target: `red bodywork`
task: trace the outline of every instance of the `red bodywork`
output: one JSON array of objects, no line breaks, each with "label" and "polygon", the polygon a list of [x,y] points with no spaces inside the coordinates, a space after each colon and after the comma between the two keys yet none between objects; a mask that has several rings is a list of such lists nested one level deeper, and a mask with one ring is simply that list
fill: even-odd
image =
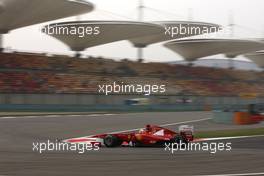
[{"label": "red bodywork", "polygon": [[250,117],[252,121],[252,123],[259,123],[264,120],[264,115],[260,114],[253,114],[255,115],[251,115]]},{"label": "red bodywork", "polygon": [[161,145],[165,143],[165,142],[169,142],[174,141],[176,137],[180,137],[182,139],[187,142],[193,141],[193,136],[192,131],[186,131],[177,133],[171,130],[161,127],[153,125],[140,130],[136,132],[122,133],[104,134],[92,136],[92,138],[99,138],[105,140],[105,138],[109,136],[113,137],[113,136],[120,141],[120,145],[138,144],[140,144],[140,146],[146,146]]}]

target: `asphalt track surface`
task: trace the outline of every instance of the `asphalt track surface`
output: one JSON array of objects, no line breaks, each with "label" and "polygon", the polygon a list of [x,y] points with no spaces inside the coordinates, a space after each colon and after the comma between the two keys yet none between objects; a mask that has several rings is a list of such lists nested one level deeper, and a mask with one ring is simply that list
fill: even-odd
[{"label": "asphalt track surface", "polygon": [[[93,176],[112,175],[116,176],[131,175],[155,176],[166,175],[207,175],[230,174],[263,173],[264,176],[264,137],[257,137],[242,139],[235,139],[227,141],[232,143],[232,151],[226,152],[219,152],[212,154],[203,151],[189,152],[177,152],[172,154],[162,148],[103,148],[98,151],[88,152],[84,154],[78,154],[75,152],[49,152],[42,154],[32,151],[32,143],[37,142],[51,140],[72,138],[107,132],[119,131],[133,129],[141,127],[147,124],[166,124],[183,122],[188,121],[195,121],[201,119],[211,118],[213,114],[202,112],[180,112],[176,113],[148,113],[138,114],[102,115],[90,116],[86,115],[80,116],[61,116],[39,117],[26,117],[0,118],[0,175],[10,176],[15,175],[36,176],[56,175],[54,176],[89,175]],[[215,124],[209,120],[189,123],[195,125],[195,129],[199,131],[217,129],[230,129],[239,127],[224,125],[219,125]],[[264,126],[264,124],[254,126],[243,126],[239,128],[246,128]],[[173,125],[168,127],[175,130],[179,125]]]}]

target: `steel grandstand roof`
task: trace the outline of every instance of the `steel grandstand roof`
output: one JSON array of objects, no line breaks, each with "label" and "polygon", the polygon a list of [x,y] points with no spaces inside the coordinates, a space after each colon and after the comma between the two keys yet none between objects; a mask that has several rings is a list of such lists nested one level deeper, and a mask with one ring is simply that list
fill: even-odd
[{"label": "steel grandstand roof", "polygon": [[252,40],[230,39],[191,39],[187,40],[179,40],[170,42],[165,44],[166,47],[179,54],[184,57],[187,61],[193,61],[200,58],[219,54],[225,54],[229,57],[235,57],[242,54],[256,51],[260,50],[264,48],[264,43],[257,41]]},{"label": "steel grandstand roof", "polygon": [[245,56],[254,62],[260,67],[264,68],[264,52],[258,52],[250,54],[245,55]]},{"label": "steel grandstand roof", "polygon": [[99,27],[101,33],[97,35],[91,34],[86,34],[83,38],[78,35],[71,35],[59,33],[54,33],[48,34],[61,41],[68,46],[74,51],[81,51],[87,48],[100,45],[114,42],[124,40],[128,40],[134,38],[143,37],[147,35],[155,35],[163,32],[163,28],[156,24],[140,22],[122,21],[81,21],[77,22],[58,23],[49,25],[43,28],[43,30],[50,28],[51,29],[59,29],[60,27],[65,29],[65,32],[68,28],[68,31],[72,29],[77,29],[81,27],[90,28],[94,29]]},{"label": "steel grandstand roof", "polygon": [[67,17],[81,14],[89,12],[93,10],[93,5],[87,1],[79,0],[0,0],[0,33],[6,33],[11,30],[27,26],[44,22],[58,19]]},{"label": "steel grandstand roof", "polygon": [[[152,23],[160,25],[163,29],[162,33],[157,34],[153,35],[148,35],[143,37],[131,39],[131,42],[137,47],[144,47],[148,45],[161,42],[170,40],[183,38],[192,36],[201,35],[206,33],[210,33],[212,32],[207,32],[208,29],[217,32],[219,31],[221,26],[216,24],[210,23],[199,22],[183,21],[157,21]],[[185,27],[191,31],[187,32],[182,31],[182,33],[178,32],[174,30],[175,33],[172,37],[172,28],[180,30],[178,29]],[[168,29],[170,29],[171,34],[170,36],[167,30]]]},{"label": "steel grandstand roof", "polygon": [[[61,26],[69,28],[73,27],[84,26],[91,27],[99,26],[102,31],[101,35],[95,36],[85,36],[85,38],[81,38],[75,35],[70,35],[52,34],[52,36],[69,46],[72,50],[77,51],[81,51],[87,48],[100,45],[122,40],[128,40],[132,42],[136,47],[145,47],[151,44],[168,40],[186,37],[203,34],[205,28],[214,28],[213,31],[218,31],[220,26],[215,24],[198,22],[174,21],[168,21],[148,23],[144,22],[118,21],[83,21],[81,22],[73,22],[52,24],[49,26]],[[188,27],[190,28],[195,27],[200,29],[201,33],[197,34],[193,33],[179,34],[174,34],[174,36],[166,35],[166,29],[171,28],[180,28],[180,26]]]}]

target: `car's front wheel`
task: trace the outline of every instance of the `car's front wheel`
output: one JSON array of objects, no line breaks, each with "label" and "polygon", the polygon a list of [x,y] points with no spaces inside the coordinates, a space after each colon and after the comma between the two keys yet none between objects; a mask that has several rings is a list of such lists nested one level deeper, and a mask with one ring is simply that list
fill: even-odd
[{"label": "car's front wheel", "polygon": [[111,148],[115,147],[119,147],[122,143],[122,140],[121,140],[117,137],[113,135],[107,135],[104,139],[104,143],[106,147],[113,147]]}]

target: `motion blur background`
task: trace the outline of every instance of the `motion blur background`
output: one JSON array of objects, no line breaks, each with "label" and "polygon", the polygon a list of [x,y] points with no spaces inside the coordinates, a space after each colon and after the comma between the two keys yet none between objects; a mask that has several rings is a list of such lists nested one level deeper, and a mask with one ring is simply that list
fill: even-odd
[{"label": "motion blur background", "polygon": [[[0,0],[0,175],[38,176],[55,175],[99,175],[141,175],[148,176],[159,175],[224,175],[264,175],[263,162],[264,79],[264,43],[263,0],[99,0],[84,1],[79,0]],[[89,136],[97,134],[107,134],[114,131],[135,131],[147,124],[161,125],[175,131],[183,124],[194,126],[196,139],[204,138],[221,142],[232,142],[232,152],[220,152],[214,155],[204,151],[190,152],[177,152],[173,156],[160,148],[138,148],[122,147],[114,149],[104,148],[97,152],[90,152],[84,155],[63,151],[50,151],[42,155],[32,151],[32,143],[73,139],[77,141],[89,141]],[[166,85],[166,93],[154,93],[150,96],[134,93],[103,95],[98,93],[100,85],[111,85],[115,82],[124,85],[138,84],[143,85]],[[40,32],[46,25],[56,25],[62,22],[64,26],[92,25],[96,23],[103,32],[99,35],[81,38],[65,35],[47,35]],[[218,33],[187,37],[180,34],[171,39],[164,35],[165,27],[177,27],[181,24],[193,26],[217,27],[223,26],[227,33]],[[148,40],[155,43],[139,50],[132,43],[136,40],[148,45]],[[74,20],[74,24],[68,22]]]},{"label": "motion blur background", "polygon": [[[141,20],[146,22],[155,21],[199,21],[217,24],[223,26],[229,33],[217,33],[191,37],[187,40],[194,41],[213,38],[234,40],[250,39],[260,45],[264,34],[264,24],[262,18],[262,10],[263,2],[258,0],[231,1],[227,0],[219,1],[206,0],[200,1],[192,0],[184,1],[178,0],[152,1],[148,0],[142,1],[131,1],[125,2],[121,0],[106,1],[100,0],[92,0],[95,7],[92,12],[86,14],[48,22],[13,30],[4,35],[4,51],[1,55],[0,106],[1,110],[28,110],[33,109],[56,110],[70,110],[74,111],[101,110],[108,106],[111,110],[130,109],[135,107],[128,106],[127,102],[148,99],[147,103],[143,103],[143,109],[149,106],[162,109],[181,110],[189,109],[198,110],[223,108],[232,105],[246,106],[253,103],[258,104],[264,102],[263,76],[262,68],[263,62],[260,58],[257,63],[250,60],[246,55],[248,51],[244,47],[244,53],[227,58],[226,53],[219,51],[217,55],[201,58],[196,58],[190,62],[188,59],[168,49],[163,44],[167,42],[156,43],[145,48],[143,58],[137,58],[137,50],[131,43],[126,40],[88,48],[77,55],[75,51],[70,51],[68,46],[49,36],[40,32],[42,27],[48,24],[61,22],[89,20],[134,21]],[[166,85],[167,89],[166,94],[157,94],[147,97],[137,94],[126,94],[105,96],[98,94],[98,85],[109,84],[115,82],[123,82],[127,84],[149,84]],[[257,48],[253,51],[261,51],[262,48]]]},{"label": "motion blur background", "polygon": [[[233,1],[225,0],[218,1],[216,0],[203,0],[199,1],[195,0],[188,0],[184,1],[180,0],[166,0],[162,1],[158,0],[144,0],[144,21],[174,21],[185,20],[209,22],[222,25],[226,28],[229,28],[230,24],[235,24],[234,29],[234,38],[264,38],[264,23],[262,19],[263,13],[262,9],[264,2],[260,0],[231,0]],[[40,29],[44,24],[34,26],[16,30],[11,32],[5,39],[5,47],[26,51],[61,53],[72,54],[65,45],[49,37],[40,34]],[[113,0],[109,1],[101,0],[91,0],[96,6],[95,11],[78,17],[81,20],[138,20],[138,10],[139,0],[134,0],[125,1],[119,0]],[[83,52],[88,55],[110,57],[119,60],[125,57],[133,60],[137,59],[136,51],[128,41],[121,41],[116,43],[90,48]],[[161,46],[161,44],[155,44],[145,49],[145,57],[146,61],[164,62],[179,60],[183,59],[182,57]],[[76,17],[71,17],[64,20],[58,20],[59,22],[76,20]],[[219,37],[232,37],[229,35],[223,36],[219,34]],[[220,59],[225,58],[222,56],[215,56]],[[119,50],[120,46],[122,46],[122,50]],[[242,56],[240,59],[244,59]]]}]

